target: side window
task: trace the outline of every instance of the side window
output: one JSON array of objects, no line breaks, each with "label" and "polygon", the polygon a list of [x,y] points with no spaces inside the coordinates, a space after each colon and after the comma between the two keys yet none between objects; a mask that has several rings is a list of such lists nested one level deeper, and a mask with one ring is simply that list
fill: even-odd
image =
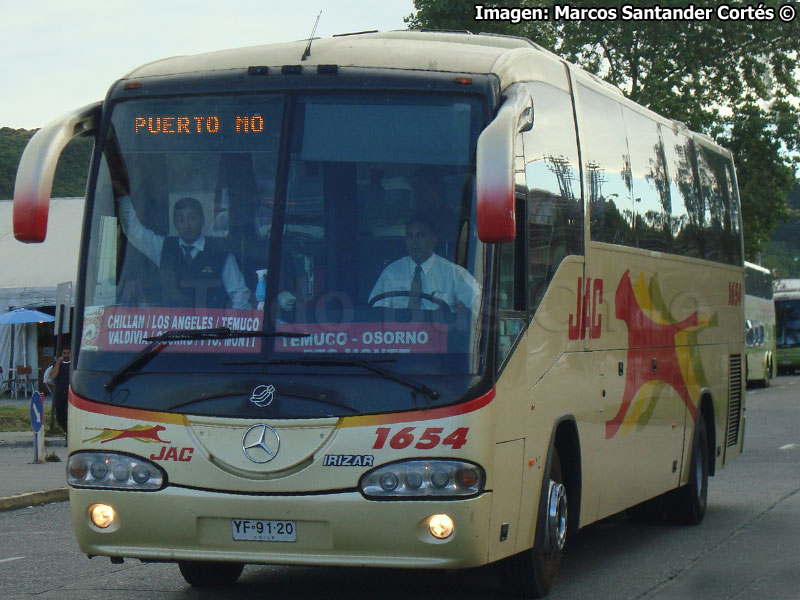
[{"label": "side window", "polygon": [[730,264],[740,264],[741,258],[738,231],[739,231],[738,200],[732,197],[733,185],[729,184],[725,158],[718,154],[698,144],[697,153],[697,160],[700,188],[705,208],[704,223],[707,259]]},{"label": "side window", "polygon": [[520,133],[515,142],[516,160],[515,174],[517,229],[515,241],[496,245],[499,256],[498,285],[498,306],[497,355],[497,367],[502,367],[505,360],[525,326],[528,315],[526,303],[526,269],[525,250],[526,244],[525,221],[522,217],[525,213],[526,180],[524,168],[523,139]]},{"label": "side window", "polygon": [[579,84],[578,91],[581,103],[582,118],[581,125],[581,140],[585,174],[585,188],[589,196],[590,232],[591,240],[624,245],[635,245],[634,232],[634,212],[632,200],[632,182],[631,165],[620,104],[615,100]]},{"label": "side window", "polygon": [[[728,207],[729,231],[729,243],[731,251],[731,263],[738,265],[742,264],[743,258],[743,249],[741,243],[741,215],[740,200],[736,184],[736,180],[733,169],[733,162],[729,159],[725,159],[726,175],[729,203]],[[771,297],[771,287],[770,290],[770,295],[765,297]]]},{"label": "side window", "polygon": [[624,117],[631,160],[631,172],[635,219],[635,234],[638,247],[661,252],[672,252],[671,209],[671,191],[667,183],[665,158],[662,147],[657,123],[644,115],[627,108],[623,108]]},{"label": "side window", "polygon": [[529,284],[529,298],[531,310],[535,310],[560,263],[566,255],[583,253],[583,209],[580,199],[579,167],[571,98],[569,94],[543,83],[531,83],[529,88],[534,101],[535,118],[533,128],[524,134],[525,166],[528,200],[527,222],[528,230]]},{"label": "side window", "polygon": [[670,127],[660,126],[668,179],[667,183],[671,200],[671,225],[673,240],[673,252],[683,256],[699,258],[704,256],[703,227],[703,207],[695,189],[692,166],[692,155],[690,141],[684,134],[673,131]]}]

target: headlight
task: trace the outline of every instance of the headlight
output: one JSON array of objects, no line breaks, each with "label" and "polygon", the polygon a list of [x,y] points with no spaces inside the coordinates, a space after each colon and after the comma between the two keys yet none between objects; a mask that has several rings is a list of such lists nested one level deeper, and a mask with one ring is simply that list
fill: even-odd
[{"label": "headlight", "polygon": [[92,488],[149,491],[159,490],[164,487],[166,479],[165,474],[160,467],[144,459],[119,453],[79,452],[70,456],[67,463],[67,481],[70,486],[78,488]]},{"label": "headlight", "polygon": [[483,491],[485,480],[484,471],[480,466],[463,461],[447,459],[419,460],[419,459],[396,462],[376,468],[364,474],[359,483],[360,490],[365,497],[398,499],[424,497],[454,497],[473,496]]}]

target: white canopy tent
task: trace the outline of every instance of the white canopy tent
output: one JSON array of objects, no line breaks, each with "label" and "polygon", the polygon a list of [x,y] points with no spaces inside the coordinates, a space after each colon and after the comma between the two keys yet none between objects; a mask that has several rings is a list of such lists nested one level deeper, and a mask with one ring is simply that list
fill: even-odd
[{"label": "white canopy tent", "polygon": [[[13,201],[0,199],[0,296],[0,314],[17,307],[32,308],[55,305],[58,283],[75,280],[78,264],[80,239],[85,198],[53,198],[50,204],[49,224],[46,240],[40,244],[25,244],[17,241],[13,234]],[[14,365],[31,365],[34,373],[38,373],[37,344],[37,323],[14,326]],[[0,364],[5,380],[11,345],[11,325],[0,325]]]}]

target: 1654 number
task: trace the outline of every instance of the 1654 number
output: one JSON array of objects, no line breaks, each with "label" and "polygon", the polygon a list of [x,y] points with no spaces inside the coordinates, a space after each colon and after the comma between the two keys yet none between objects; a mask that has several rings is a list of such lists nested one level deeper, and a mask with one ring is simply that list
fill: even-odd
[{"label": "1654 number", "polygon": [[414,432],[417,428],[412,426],[403,428],[392,435],[392,428],[382,427],[375,430],[376,440],[372,449],[383,449],[388,439],[389,448],[398,450],[408,448],[413,444],[415,449],[426,450],[432,449],[440,444],[450,447],[455,450],[459,449],[465,445],[467,441],[468,427],[460,427],[442,439],[444,429],[440,427],[429,427],[417,438]]}]

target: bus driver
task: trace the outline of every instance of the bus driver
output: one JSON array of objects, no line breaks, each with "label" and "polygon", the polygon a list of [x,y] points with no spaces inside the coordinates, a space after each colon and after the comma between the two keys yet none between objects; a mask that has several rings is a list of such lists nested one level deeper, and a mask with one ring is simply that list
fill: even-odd
[{"label": "bus driver", "polygon": [[[180,198],[173,206],[173,223],[179,235],[165,237],[157,234],[143,226],[137,216],[129,195],[119,197],[119,214],[122,227],[130,242],[159,267],[165,302],[171,305],[208,308],[225,308],[228,297],[233,309],[251,309],[250,291],[233,255],[225,251],[217,239],[203,236],[202,229],[205,222],[201,203],[193,197]],[[220,287],[224,288],[225,294],[221,292]]]},{"label": "bus driver", "polygon": [[457,309],[461,305],[472,311],[481,291],[480,286],[468,271],[433,252],[437,242],[434,225],[427,215],[416,215],[411,217],[406,226],[405,244],[408,255],[386,266],[374,286],[369,296],[371,305],[382,307],[436,310],[440,304],[427,298],[429,296],[447,304],[452,309]]}]

